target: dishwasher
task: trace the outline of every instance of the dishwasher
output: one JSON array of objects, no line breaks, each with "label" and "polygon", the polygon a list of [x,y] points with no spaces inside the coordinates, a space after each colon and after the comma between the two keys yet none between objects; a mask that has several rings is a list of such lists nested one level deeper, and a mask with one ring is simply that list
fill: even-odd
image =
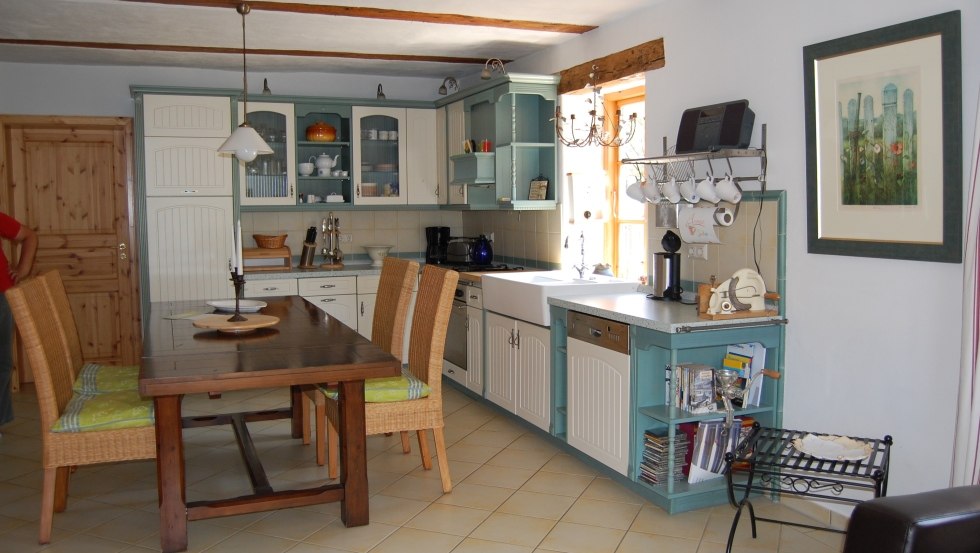
[{"label": "dishwasher", "polygon": [[567,316],[567,443],[622,474],[627,475],[629,466],[630,375],[629,336],[629,325],[596,316],[570,311]]}]

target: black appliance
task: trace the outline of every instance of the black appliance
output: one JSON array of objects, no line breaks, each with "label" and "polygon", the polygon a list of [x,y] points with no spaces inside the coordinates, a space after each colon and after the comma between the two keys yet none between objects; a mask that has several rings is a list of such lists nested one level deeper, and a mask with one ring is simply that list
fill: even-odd
[{"label": "black appliance", "polygon": [[661,244],[666,251],[654,253],[651,280],[651,286],[653,290],[651,297],[658,300],[680,301],[683,290],[680,284],[680,254],[676,252],[681,248],[681,239],[677,234],[671,231],[667,231],[662,239]]},{"label": "black appliance", "polygon": [[426,241],[426,255],[425,259],[426,263],[437,264],[443,264],[447,262],[448,246],[450,239],[450,228],[442,226],[425,227]]},{"label": "black appliance", "polygon": [[747,99],[729,102],[685,110],[681,118],[675,150],[678,154],[682,153],[714,151],[726,148],[747,148],[750,142],[754,121],[754,112],[749,108]]}]

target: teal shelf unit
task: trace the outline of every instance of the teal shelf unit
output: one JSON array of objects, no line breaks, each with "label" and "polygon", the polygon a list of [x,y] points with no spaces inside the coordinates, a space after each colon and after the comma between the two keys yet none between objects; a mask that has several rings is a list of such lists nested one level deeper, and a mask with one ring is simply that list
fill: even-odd
[{"label": "teal shelf unit", "polygon": [[[352,153],[351,119],[352,107],[347,104],[321,103],[296,103],[294,107],[296,120],[296,155],[297,163],[314,161],[317,156],[325,154],[331,157],[337,156],[337,163],[332,169],[347,171],[347,177],[333,176],[320,176],[315,173],[308,177],[297,176],[297,206],[312,206],[322,209],[352,206],[352,169],[351,165]],[[327,142],[306,140],[306,128],[317,122],[322,122],[330,125],[336,129],[337,136],[335,141]],[[342,194],[344,203],[327,203],[323,201],[311,204],[305,201],[311,194],[325,199],[329,194]]]}]

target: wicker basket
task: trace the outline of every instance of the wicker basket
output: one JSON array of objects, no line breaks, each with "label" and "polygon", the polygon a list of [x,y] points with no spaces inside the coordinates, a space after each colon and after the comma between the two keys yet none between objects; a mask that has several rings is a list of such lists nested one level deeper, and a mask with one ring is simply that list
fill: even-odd
[{"label": "wicker basket", "polygon": [[259,248],[263,248],[274,249],[283,247],[288,235],[284,234],[280,235],[271,235],[253,234],[253,238]]}]

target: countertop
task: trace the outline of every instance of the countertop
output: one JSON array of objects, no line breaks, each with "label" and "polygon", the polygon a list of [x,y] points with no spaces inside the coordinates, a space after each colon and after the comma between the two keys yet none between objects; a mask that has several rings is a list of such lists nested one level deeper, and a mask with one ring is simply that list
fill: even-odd
[{"label": "countertop", "polygon": [[665,333],[681,333],[696,328],[707,328],[721,326],[758,324],[774,321],[784,321],[785,317],[780,315],[721,320],[707,320],[698,318],[696,306],[667,301],[649,300],[644,292],[631,293],[584,296],[556,297],[549,298],[548,304],[578,312],[597,316]]},{"label": "countertop", "polygon": [[287,278],[304,278],[350,276],[373,275],[381,273],[381,267],[372,267],[368,261],[363,263],[357,263],[345,264],[343,268],[337,269],[301,269],[295,266],[287,270],[250,271],[246,271],[245,275],[246,281],[252,281],[267,280]]}]

